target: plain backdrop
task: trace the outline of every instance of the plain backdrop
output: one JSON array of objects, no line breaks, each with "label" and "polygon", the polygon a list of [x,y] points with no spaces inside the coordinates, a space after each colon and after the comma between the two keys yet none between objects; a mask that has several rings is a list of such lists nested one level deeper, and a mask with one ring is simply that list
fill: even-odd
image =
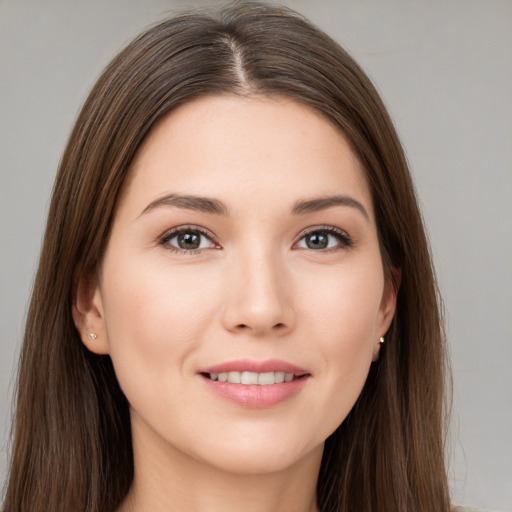
[{"label": "plain backdrop", "polygon": [[[488,0],[360,0],[322,1],[292,0],[282,2],[306,15],[346,47],[375,81],[394,119],[411,164],[430,237],[441,289],[445,300],[454,380],[454,399],[450,453],[450,479],[454,501],[487,510],[512,511],[512,88],[512,1]],[[174,9],[201,5],[205,2],[141,1],[0,0],[0,482],[5,480],[12,392],[14,386],[16,362],[31,284],[37,260],[54,175],[76,113],[102,68],[125,43],[148,25],[169,15]]]}]

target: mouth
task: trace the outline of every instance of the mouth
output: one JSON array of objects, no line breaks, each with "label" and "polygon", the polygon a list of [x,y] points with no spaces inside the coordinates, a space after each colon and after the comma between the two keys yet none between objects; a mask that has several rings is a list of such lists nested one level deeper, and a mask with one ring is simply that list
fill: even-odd
[{"label": "mouth", "polygon": [[298,374],[292,373],[287,373],[279,371],[261,372],[262,373],[247,371],[231,371],[227,372],[210,373],[206,372],[200,374],[213,381],[224,382],[235,384],[265,386],[286,383],[294,381],[303,378],[307,375],[302,372]]},{"label": "mouth", "polygon": [[301,393],[312,375],[304,369],[282,360],[273,359],[264,361],[244,360],[232,361],[201,369],[199,375],[209,390],[221,397],[241,407],[252,409],[264,409],[272,407],[289,400]]}]

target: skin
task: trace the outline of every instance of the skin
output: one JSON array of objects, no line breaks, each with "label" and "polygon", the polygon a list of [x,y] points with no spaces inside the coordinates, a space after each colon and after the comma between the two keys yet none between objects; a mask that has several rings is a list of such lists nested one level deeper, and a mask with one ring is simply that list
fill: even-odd
[{"label": "skin", "polygon": [[[119,382],[130,403],[134,447],[135,481],[121,511],[316,511],[315,489],[324,441],[346,417],[360,393],[372,362],[378,357],[379,337],[385,334],[394,314],[396,295],[384,276],[370,191],[360,165],[341,131],[313,110],[288,99],[226,96],[201,98],[177,108],[155,127],[137,154],[118,206],[104,259],[97,278],[80,278],[73,317],[89,350],[111,356]],[[299,394],[272,407],[257,409],[243,407],[211,392],[198,372],[208,366],[241,359],[257,360],[280,359],[306,369],[309,375]],[[169,194],[193,195],[220,200],[229,212],[225,215],[154,202]],[[178,239],[164,235],[179,226],[207,231],[199,251],[178,249]],[[298,201],[334,196],[351,197],[351,204],[339,204],[299,214],[290,212]],[[329,247],[311,246],[311,232],[324,237]],[[341,239],[324,231],[326,225],[342,231]],[[97,334],[95,341],[87,338],[89,331]]]}]

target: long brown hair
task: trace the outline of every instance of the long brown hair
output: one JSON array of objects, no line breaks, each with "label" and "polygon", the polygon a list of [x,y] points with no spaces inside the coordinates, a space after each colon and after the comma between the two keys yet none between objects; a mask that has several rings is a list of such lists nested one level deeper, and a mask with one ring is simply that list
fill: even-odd
[{"label": "long brown hair", "polygon": [[254,3],[230,6],[216,14],[187,13],[154,26],[134,40],[106,68],[86,100],[69,139],[55,183],[46,232],[28,316],[20,364],[10,472],[3,508],[9,512],[77,511],[114,512],[126,495],[134,477],[128,403],[118,385],[109,356],[93,355],[83,345],[72,319],[73,286],[77,273],[95,272],[103,257],[116,204],[135,153],[155,123],[175,107],[204,94],[240,94],[285,96],[315,108],[342,129],[362,162],[373,197],[383,262],[388,278],[393,279],[392,268],[402,270],[396,313],[378,362],[373,364],[362,394],[344,422],[326,442],[317,489],[319,508],[324,512],[447,512],[449,501],[444,460],[444,386],[446,362],[440,307],[428,246],[409,171],[398,137],[382,102],[365,73],[339,45],[299,15],[287,9]]}]

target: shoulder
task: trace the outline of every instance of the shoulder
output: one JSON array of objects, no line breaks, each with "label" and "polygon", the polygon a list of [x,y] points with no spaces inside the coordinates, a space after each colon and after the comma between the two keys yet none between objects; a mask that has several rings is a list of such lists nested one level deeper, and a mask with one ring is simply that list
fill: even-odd
[{"label": "shoulder", "polygon": [[457,507],[453,507],[451,512],[479,512],[478,510],[473,508],[462,506],[455,506]]}]

